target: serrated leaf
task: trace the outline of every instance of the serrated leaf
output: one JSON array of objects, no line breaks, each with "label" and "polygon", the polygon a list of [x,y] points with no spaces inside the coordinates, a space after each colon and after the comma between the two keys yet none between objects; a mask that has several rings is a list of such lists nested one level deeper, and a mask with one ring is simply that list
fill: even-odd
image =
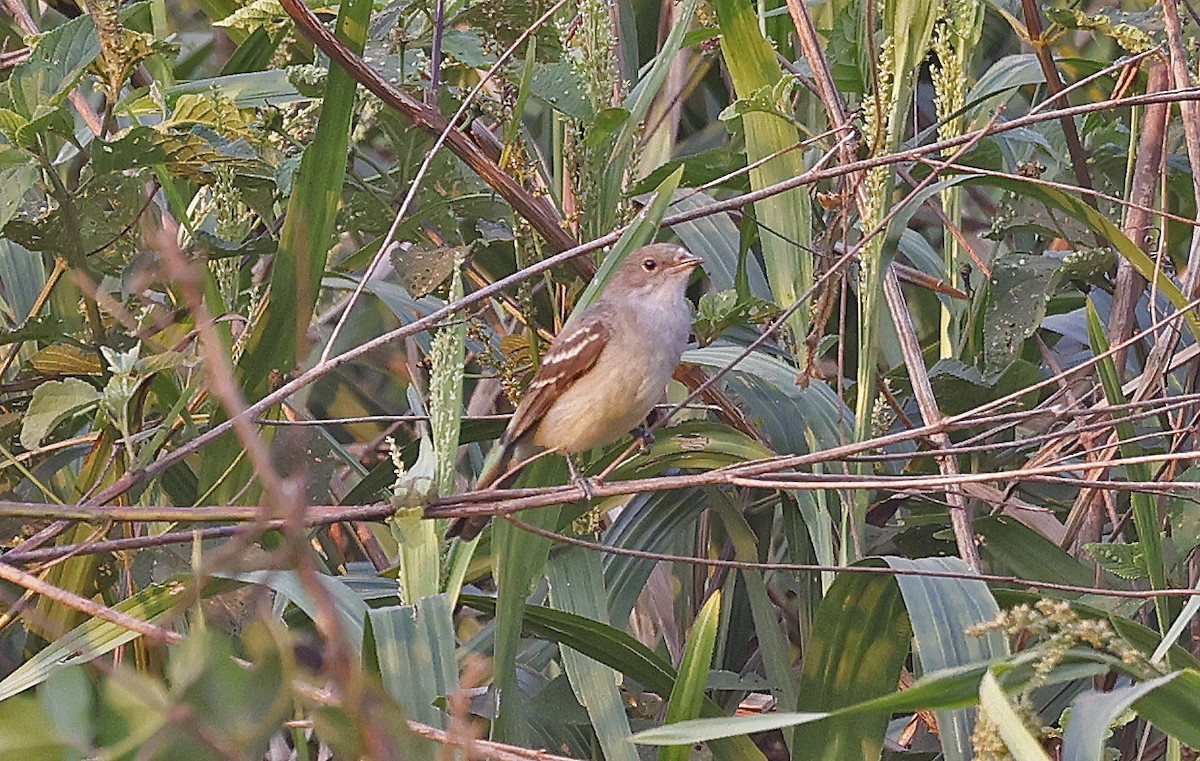
[{"label": "serrated leaf", "polygon": [[62,320],[49,314],[42,314],[40,316],[30,319],[23,325],[11,330],[0,330],[0,346],[9,343],[16,343],[24,341],[42,341],[48,338],[59,338],[62,334]]},{"label": "serrated leaf", "polygon": [[1088,543],[1083,546],[1096,560],[1103,568],[1125,579],[1133,579],[1146,578],[1148,574],[1143,550],[1138,542],[1132,543]]},{"label": "serrated leaf", "polygon": [[0,108],[0,133],[4,134],[11,142],[17,142],[17,136],[24,127],[28,125],[28,119],[8,108]]},{"label": "serrated leaf", "polygon": [[35,389],[21,428],[20,441],[27,450],[34,450],[53,427],[73,414],[99,401],[101,394],[93,386],[82,380],[75,378],[68,378],[60,381],[51,381],[40,385]]},{"label": "serrated leaf", "polygon": [[100,54],[100,42],[90,15],[83,15],[31,40],[33,50],[29,59],[15,67],[9,80],[9,88],[14,110],[31,121],[43,116],[64,100],[86,68]]},{"label": "serrated leaf", "polygon": [[252,112],[245,112],[229,97],[218,94],[196,94],[186,93],[177,98],[170,117],[162,127],[177,127],[198,124],[203,124],[223,134],[250,139],[254,138],[256,133],[251,126]]},{"label": "serrated leaf", "polygon": [[253,0],[222,19],[212,23],[213,26],[253,31],[266,26],[277,26],[290,18],[278,0]]},{"label": "serrated leaf", "polygon": [[1145,12],[1132,12],[1111,8],[1104,8],[1092,15],[1076,8],[1047,6],[1044,11],[1051,20],[1069,29],[1089,30],[1110,37],[1128,52],[1136,54],[1152,49],[1159,44],[1155,38],[1161,36],[1163,27],[1161,7],[1155,6]]},{"label": "serrated leaf", "polygon": [[14,216],[25,194],[34,184],[38,176],[38,169],[32,156],[26,152],[0,146],[0,228],[4,227]]}]

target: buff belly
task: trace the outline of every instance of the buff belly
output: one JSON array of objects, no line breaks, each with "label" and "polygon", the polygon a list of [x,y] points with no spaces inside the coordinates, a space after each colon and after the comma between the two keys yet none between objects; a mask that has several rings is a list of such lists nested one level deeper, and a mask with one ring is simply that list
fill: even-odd
[{"label": "buff belly", "polygon": [[554,448],[570,453],[585,451],[615,441],[643,422],[646,416],[663,395],[668,376],[650,377],[643,368],[615,361],[605,354],[590,372],[603,373],[611,382],[603,384],[577,383],[565,392],[543,419],[534,434],[534,443],[545,448]]}]

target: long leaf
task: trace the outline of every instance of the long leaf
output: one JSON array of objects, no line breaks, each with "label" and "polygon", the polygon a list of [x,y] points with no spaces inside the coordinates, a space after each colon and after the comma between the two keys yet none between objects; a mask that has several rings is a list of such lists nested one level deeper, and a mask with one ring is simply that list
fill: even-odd
[{"label": "long leaf", "polygon": [[[807,193],[799,188],[754,203],[756,215],[761,224],[760,234],[767,277],[776,302],[782,307],[791,306],[813,283],[813,263],[808,253],[812,242],[812,212]],[[722,34],[721,50],[737,96],[744,99],[756,94],[770,93],[779,86],[784,76],[773,48],[763,36],[752,4],[737,0],[716,0],[714,4]],[[767,160],[749,172],[751,187],[756,190],[802,174],[805,168],[800,153],[792,149],[800,140],[796,128],[781,115],[751,110],[741,116],[748,166]],[[791,337],[798,346],[808,332],[808,311],[802,307],[787,322]]]},{"label": "long leaf", "polygon": [[[307,147],[296,175],[273,269],[268,301],[263,317],[254,327],[242,363],[244,391],[253,400],[265,393],[265,383],[271,371],[292,373],[315,304],[333,237],[335,218],[346,170],[346,156],[356,91],[355,82],[344,69],[332,65],[328,73],[321,114],[313,142]],[[362,52],[372,8],[369,0],[352,0],[341,5],[337,25],[338,37],[357,54]]]},{"label": "long leaf", "polygon": [[[805,661],[799,687],[800,701],[796,709],[805,713],[830,711],[894,692],[904,661],[908,654],[911,629],[899,588],[891,577],[863,574],[842,574],[831,586],[817,611],[811,635],[806,645]],[[829,720],[800,726],[795,733],[792,754],[793,761],[855,757],[868,761],[880,757],[887,720],[885,714],[855,717],[833,717]]]},{"label": "long leaf", "polygon": [[[498,520],[492,526],[492,548],[495,560],[495,578],[497,586],[496,632],[493,656],[494,684],[498,699],[498,711],[492,726],[492,738],[501,742],[521,745],[526,734],[523,702],[519,693],[517,681],[517,654],[522,631],[526,600],[536,580],[541,577],[552,543],[550,539],[519,529],[506,520]],[[544,458],[530,465],[517,481],[518,485],[541,484],[561,482],[566,468],[548,458]],[[521,520],[541,528],[557,529],[562,505],[522,512]]]},{"label": "long leaf", "polygon": [[[1135,526],[1151,585],[1157,590],[1168,587],[1166,563],[1160,529],[1157,503],[1152,495],[1140,490],[1132,493],[1130,498]],[[1111,355],[1102,356],[1097,365],[1097,372],[1108,403],[1115,406],[1126,402],[1118,373]],[[1095,356],[1105,354],[1109,348],[1107,337],[1093,303],[1089,299],[1087,306],[1088,333]],[[1130,480],[1143,482],[1152,480],[1151,467],[1146,463],[1132,463],[1126,466]],[[1125,413],[1116,413],[1115,429],[1121,441],[1134,441],[1136,434],[1131,422],[1121,420]],[[1154,601],[1159,627],[1164,630],[1169,626],[1169,610],[1166,598],[1157,596]],[[1141,455],[1140,446],[1129,443],[1120,445],[1120,452],[1127,457]]]},{"label": "long leaf", "polygon": [[[32,657],[25,661],[0,682],[0,700],[4,700],[20,692],[43,682],[55,671],[70,665],[88,662],[140,637],[138,633],[112,623],[91,618],[57,639]],[[113,606],[114,610],[134,616],[148,622],[153,622],[169,611],[185,588],[182,584],[172,582],[150,586]]]},{"label": "long leaf", "polygon": [[449,599],[445,594],[422,598],[416,605],[393,606],[371,609],[368,613],[367,643],[364,648],[368,661],[378,672],[385,689],[412,719],[426,724],[446,728],[449,717],[434,705],[437,700],[452,693],[456,689],[458,678],[454,648],[455,635]]},{"label": "long leaf", "polygon": [[1030,732],[1020,717],[1008,701],[994,675],[990,671],[983,676],[980,687],[981,708],[993,723],[1008,749],[1016,761],[1050,761],[1049,756]]},{"label": "long leaf", "polygon": [[[562,663],[576,697],[587,712],[605,757],[611,761],[636,761],[637,757],[632,744],[628,742],[631,731],[613,669],[564,644],[560,644]],[[597,621],[607,622],[607,601],[603,583],[604,576],[600,558],[596,553],[579,548],[571,548],[554,556],[547,565],[551,603],[555,608]]]},{"label": "long leaf", "polygon": [[[680,669],[668,702],[666,717],[666,724],[670,724],[695,718],[700,714],[709,673],[713,658],[718,630],[722,596],[720,590],[715,590],[702,608],[695,621],[680,665]],[[690,743],[663,747],[659,754],[659,761],[687,761],[691,751]]]},{"label": "long leaf", "polygon": [[[589,619],[535,605],[525,605],[523,621],[525,632],[569,646],[635,680],[650,690],[662,695],[671,694],[677,673],[667,662],[625,632]],[[764,756],[748,738],[731,736],[739,734],[734,732],[709,745],[715,757],[732,761],[763,761]],[[459,598],[465,605],[486,612],[495,612],[498,608],[497,599],[485,596],[464,594]],[[706,697],[701,713],[704,717],[724,716],[724,711]]]},{"label": "long leaf", "polygon": [[[983,581],[903,575],[896,577],[913,630],[916,653],[923,671],[928,672],[992,661],[1008,654],[1006,639],[996,631],[984,637],[970,637],[965,633],[968,627],[992,620],[999,614],[999,607]],[[947,761],[968,761],[973,755],[971,736],[974,725],[973,712],[969,708],[938,712],[939,738]],[[968,572],[967,565],[957,558],[926,558],[915,560],[886,556],[885,560],[891,568]]]}]

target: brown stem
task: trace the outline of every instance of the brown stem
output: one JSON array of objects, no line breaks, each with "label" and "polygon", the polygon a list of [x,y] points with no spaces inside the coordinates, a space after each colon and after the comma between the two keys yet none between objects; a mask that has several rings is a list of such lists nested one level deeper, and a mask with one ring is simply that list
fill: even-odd
[{"label": "brown stem", "polygon": [[[1047,86],[1052,96],[1056,96],[1063,91],[1065,86],[1044,36],[1041,14],[1035,0],[1021,0],[1027,28],[1028,38],[1045,76]],[[1092,182],[1087,164],[1087,159],[1073,119],[1064,115],[1060,120],[1078,183],[1085,188],[1092,188]],[[1082,197],[1084,201],[1094,207],[1098,205],[1093,195],[1085,193]]]},{"label": "brown stem", "polygon": [[[384,79],[322,25],[317,18],[301,0],[281,0],[282,5],[304,35],[363,86],[426,132],[437,136],[448,130],[449,122],[436,108],[416,100]],[[562,221],[557,212],[549,203],[534,197],[508,174],[457,126],[448,132],[446,143],[450,150],[473,170],[513,207],[546,241],[553,251],[559,252],[575,247],[576,241],[562,228]]]},{"label": "brown stem", "polygon": [[[1135,245],[1149,253],[1148,245],[1150,230],[1152,226],[1149,208],[1153,202],[1160,179],[1160,167],[1164,154],[1164,146],[1169,104],[1161,103],[1148,106],[1142,120],[1129,196],[1130,206],[1126,212],[1123,231]],[[1120,342],[1132,333],[1135,319],[1135,307],[1144,290],[1146,281],[1127,259],[1121,258],[1118,267],[1109,328],[1109,343]],[[1162,61],[1156,61],[1149,67],[1147,92],[1166,91],[1170,87],[1167,66]],[[1126,351],[1122,351],[1114,355],[1114,363],[1119,373],[1124,374]]]},{"label": "brown stem", "polygon": [[[91,504],[103,504],[230,432],[236,420],[242,417],[257,417],[296,392],[347,363],[384,346],[432,327],[455,313],[582,254],[598,250],[617,241],[623,230],[619,229],[588,242],[554,255],[468,295],[415,321],[365,342],[317,365],[246,408],[241,414],[214,427],[140,470],[128,472],[91,500]],[[924,156],[979,140],[981,136],[1000,133],[1067,115],[1071,115],[1111,109],[1115,106],[1199,99],[1200,91],[1157,93],[1086,104],[1014,119],[957,137],[879,157],[805,173],[768,187],[692,210],[668,216],[662,221],[665,227],[737,209],[793,188],[859,172],[875,167],[918,160]],[[1179,315],[1189,315],[1189,310],[1182,310]]]}]

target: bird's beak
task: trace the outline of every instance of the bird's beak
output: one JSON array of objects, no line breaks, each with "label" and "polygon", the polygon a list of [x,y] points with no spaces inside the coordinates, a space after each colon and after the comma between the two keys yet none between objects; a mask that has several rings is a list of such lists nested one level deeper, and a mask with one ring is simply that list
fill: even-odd
[{"label": "bird's beak", "polygon": [[703,262],[703,259],[686,251],[680,251],[674,258],[669,270],[673,272],[678,271],[689,271],[693,269]]}]

